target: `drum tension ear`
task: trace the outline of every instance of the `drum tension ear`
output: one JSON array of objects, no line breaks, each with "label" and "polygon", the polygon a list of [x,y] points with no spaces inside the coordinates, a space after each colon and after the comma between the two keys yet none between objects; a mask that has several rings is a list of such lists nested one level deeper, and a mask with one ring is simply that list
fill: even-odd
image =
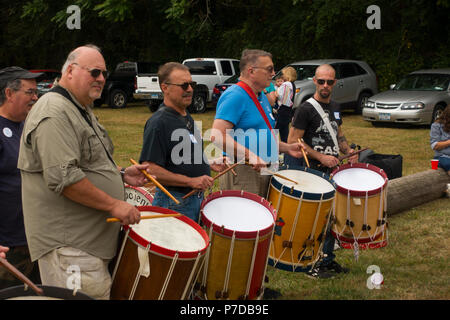
[{"label": "drum tension ear", "polygon": [[346,221],[346,225],[352,227],[353,228],[354,227],[354,223],[351,221],[347,219]]},{"label": "drum tension ear", "polygon": [[365,231],[370,231],[371,230],[371,226],[369,225],[363,224],[362,226],[362,230]]},{"label": "drum tension ear", "polygon": [[292,242],[290,241],[286,241],[285,239],[282,244],[284,248],[292,248]]},{"label": "drum tension ear", "polygon": [[381,220],[377,220],[377,226],[381,226],[385,224],[387,222],[383,219]]},{"label": "drum tension ear", "polygon": [[[247,295],[242,295],[238,297],[238,300],[247,300]],[[256,295],[259,296],[259,294]]]}]

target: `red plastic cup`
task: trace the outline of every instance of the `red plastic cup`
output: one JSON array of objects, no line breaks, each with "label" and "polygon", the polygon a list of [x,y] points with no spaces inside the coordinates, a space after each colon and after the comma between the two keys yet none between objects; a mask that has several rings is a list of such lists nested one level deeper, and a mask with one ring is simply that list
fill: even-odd
[{"label": "red plastic cup", "polygon": [[439,161],[438,159],[432,159],[431,162],[431,167],[433,170],[437,170],[438,169],[438,165]]}]

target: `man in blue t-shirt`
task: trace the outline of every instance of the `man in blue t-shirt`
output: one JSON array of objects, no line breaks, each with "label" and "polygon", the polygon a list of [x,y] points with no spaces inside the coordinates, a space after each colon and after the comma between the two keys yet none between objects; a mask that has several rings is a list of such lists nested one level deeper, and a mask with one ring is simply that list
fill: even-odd
[{"label": "man in blue t-shirt", "polygon": [[[36,78],[43,73],[31,73],[19,67],[8,67],[0,70],[0,208],[0,244],[9,248],[7,260],[33,281],[39,283],[39,274],[37,264],[32,262],[29,254],[24,226],[22,208],[20,171],[17,167],[20,139],[25,119],[32,106],[37,100]],[[0,268],[0,289],[21,284],[21,282],[8,273],[5,268]]]},{"label": "man in blue t-shirt", "polygon": [[[280,142],[276,131],[271,130],[275,124],[271,106],[266,96],[262,91],[269,85],[274,74],[274,67],[271,54],[261,50],[253,50],[245,49],[242,54],[240,62],[241,82],[228,88],[221,96],[218,102],[216,114],[211,135],[213,141],[226,152],[227,156],[238,161],[244,160],[249,162],[254,170],[244,164],[236,167],[237,176],[225,175],[220,178],[220,187],[225,190],[244,190],[265,197],[266,195],[270,176],[260,174],[260,170],[270,164],[278,163],[279,152],[287,153],[294,157],[302,157],[302,144],[297,142],[290,144]],[[253,100],[251,94],[257,102]]]}]

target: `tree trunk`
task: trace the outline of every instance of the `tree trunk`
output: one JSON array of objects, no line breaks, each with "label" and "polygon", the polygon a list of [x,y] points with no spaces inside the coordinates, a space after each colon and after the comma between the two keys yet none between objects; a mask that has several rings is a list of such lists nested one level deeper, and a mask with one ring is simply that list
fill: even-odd
[{"label": "tree trunk", "polygon": [[429,170],[406,176],[391,180],[388,181],[387,204],[387,210],[388,216],[439,198],[443,196],[447,189],[447,186],[450,182],[450,177],[444,169],[439,168],[438,170]]}]

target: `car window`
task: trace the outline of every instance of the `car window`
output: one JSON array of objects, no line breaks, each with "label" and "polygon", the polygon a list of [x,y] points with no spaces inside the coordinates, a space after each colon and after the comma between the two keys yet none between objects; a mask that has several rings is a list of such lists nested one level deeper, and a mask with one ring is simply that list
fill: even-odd
[{"label": "car window", "polygon": [[407,76],[400,80],[398,84],[394,88],[394,90],[408,90],[431,91],[444,91],[448,88],[450,81],[450,75],[440,74],[412,74]]},{"label": "car window", "polygon": [[226,76],[231,76],[233,75],[232,68],[230,61],[222,60],[220,62],[222,70],[223,75]]},{"label": "car window", "polygon": [[157,73],[160,64],[155,62],[138,62],[138,73]]},{"label": "car window", "polygon": [[224,83],[237,83],[238,81],[238,77],[239,79],[240,74],[236,74],[232,76],[224,81]]},{"label": "car window", "polygon": [[362,75],[367,74],[367,71],[362,67],[358,64],[355,64],[355,67],[358,75]]},{"label": "car window", "polygon": [[235,74],[240,74],[240,65],[239,67],[240,62],[238,61],[232,61],[233,66],[234,68]]},{"label": "car window", "polygon": [[[292,67],[296,70],[297,74],[297,80],[305,80],[307,79],[312,80],[313,76],[314,78],[316,67],[317,69],[318,65],[289,65]],[[275,78],[282,73],[279,71],[275,77]]]},{"label": "car window", "polygon": [[353,77],[359,74],[358,73],[357,71],[354,63],[341,63],[338,68],[339,70],[339,76],[336,77],[339,79]]},{"label": "car window", "polygon": [[217,73],[214,61],[186,61],[184,64],[190,69],[190,73],[193,75],[216,75]]}]

